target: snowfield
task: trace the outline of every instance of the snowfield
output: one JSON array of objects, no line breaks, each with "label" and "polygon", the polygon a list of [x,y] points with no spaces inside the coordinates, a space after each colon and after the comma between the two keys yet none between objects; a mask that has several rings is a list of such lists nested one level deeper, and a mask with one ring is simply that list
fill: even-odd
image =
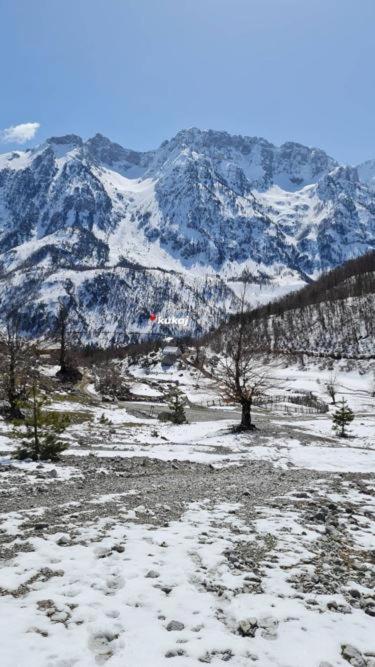
[{"label": "snowfield", "polygon": [[[240,416],[235,406],[223,405],[212,383],[191,367],[131,366],[127,370],[136,400],[104,405],[89,381],[83,393],[54,400],[50,408],[85,415],[85,419],[71,425],[64,436],[70,444],[60,463],[16,463],[12,456],[16,442],[6,423],[0,420],[0,469],[2,509],[0,516],[0,662],[3,667],[139,667],[221,665],[226,662],[237,667],[375,667],[373,628],[375,611],[373,554],[374,530],[375,413],[371,374],[359,366],[348,371],[342,362],[336,362],[338,397],[345,396],[356,415],[349,439],[340,439],[333,434],[331,413],[315,413],[286,401],[254,410],[255,432],[240,435],[231,431]],[[283,380],[284,392],[310,391],[328,403],[324,385],[331,371],[312,363],[303,369],[279,361],[273,371]],[[189,401],[188,424],[178,426],[158,421],[167,383],[176,379]]]}]

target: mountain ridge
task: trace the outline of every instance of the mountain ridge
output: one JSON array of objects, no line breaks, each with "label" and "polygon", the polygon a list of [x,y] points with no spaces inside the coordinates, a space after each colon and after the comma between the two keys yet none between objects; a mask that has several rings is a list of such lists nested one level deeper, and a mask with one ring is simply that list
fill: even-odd
[{"label": "mountain ridge", "polygon": [[[253,281],[253,302],[264,302],[272,292],[282,294],[312,280],[322,272],[370,250],[375,246],[375,194],[368,171],[339,164],[322,150],[288,141],[278,148],[265,139],[190,128],[163,142],[157,150],[144,152],[127,149],[99,134],[85,141],[75,134],[48,138],[40,147],[0,155],[0,307],[5,315],[12,306],[11,300],[21,293],[25,327],[43,304],[40,331],[44,330],[57,307],[57,300],[66,297],[66,278],[68,274],[85,334],[88,340],[98,337],[109,342],[116,334],[116,306],[111,304],[113,325],[109,335],[104,334],[108,312],[87,306],[83,293],[92,291],[92,271],[103,271],[102,290],[113,289],[113,278],[116,274],[122,301],[117,304],[118,318],[130,301],[129,330],[139,321],[143,305],[136,302],[130,286],[124,291],[124,271],[143,274],[146,309],[154,310],[160,291],[170,296],[162,299],[162,316],[167,317],[171,308],[190,313],[191,327],[187,333],[203,332],[237,307],[241,279],[245,275]],[[175,279],[165,292],[166,272]],[[147,335],[147,323],[139,327]],[[205,289],[209,281],[213,294]]]}]

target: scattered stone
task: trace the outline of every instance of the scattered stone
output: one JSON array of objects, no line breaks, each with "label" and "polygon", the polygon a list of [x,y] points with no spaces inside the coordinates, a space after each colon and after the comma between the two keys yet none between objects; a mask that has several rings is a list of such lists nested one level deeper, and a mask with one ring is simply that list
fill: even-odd
[{"label": "scattered stone", "polygon": [[111,644],[114,640],[118,638],[118,635],[107,632],[108,633],[99,633],[92,636],[89,641],[89,648],[98,656],[102,656],[106,658],[111,657],[113,653],[113,649]]},{"label": "scattered stone", "polygon": [[279,623],[279,621],[273,617],[266,617],[258,620],[258,626],[262,628],[269,629],[277,627]]},{"label": "scattered stone", "polygon": [[360,651],[353,646],[349,644],[345,645],[342,645],[341,649],[341,653],[344,659],[348,661],[353,667],[366,667],[366,661],[362,655]]},{"label": "scattered stone", "polygon": [[370,617],[374,617],[375,615],[375,607],[372,603],[371,605],[367,606],[364,610],[366,614],[372,616]]},{"label": "scattered stone", "polygon": [[334,600],[332,601],[328,601],[327,604],[327,608],[332,611],[333,610],[335,610],[336,611],[338,607],[338,603]]},{"label": "scattered stone", "polygon": [[39,610],[44,611],[54,608],[54,601],[51,599],[45,599],[37,601],[37,606]]},{"label": "scattered stone", "polygon": [[34,632],[37,634],[41,635],[43,637],[48,637],[48,632],[39,628],[35,627],[32,627],[25,631],[29,633]]},{"label": "scattered stone", "polygon": [[111,555],[111,548],[107,547],[99,546],[97,547],[96,547],[94,551],[98,559],[102,559],[107,557]]},{"label": "scattered stone", "polygon": [[358,590],[354,589],[350,589],[352,590],[349,590],[349,595],[354,598],[358,598],[357,599],[361,598],[361,594]]},{"label": "scattered stone", "polygon": [[41,530],[45,529],[49,527],[49,524],[47,523],[38,523],[34,525],[34,529],[37,530]]},{"label": "scattered stone", "polygon": [[247,637],[254,637],[255,635],[256,630],[258,627],[258,622],[256,618],[254,617],[250,617],[252,618],[245,619],[239,622],[238,631],[242,636]]},{"label": "scattered stone", "polygon": [[170,621],[166,627],[167,631],[180,631],[184,629],[185,627],[186,626],[182,623],[178,621],[177,621],[174,620]]},{"label": "scattered stone", "polygon": [[186,652],[182,649],[176,649],[172,650],[169,650],[165,655],[166,658],[170,658],[175,657],[182,656],[186,655]]},{"label": "scattered stone", "polygon": [[220,656],[220,660],[224,662],[226,662],[230,661],[233,656],[232,650],[228,649],[226,650],[218,650],[208,651],[203,655],[199,658],[198,657],[199,662],[209,664],[211,663],[213,657]]},{"label": "scattered stone", "polygon": [[258,620],[258,626],[262,629],[261,636],[266,639],[277,639],[277,629],[279,624],[278,620],[272,617],[266,617]]},{"label": "scattered stone", "polygon": [[50,617],[50,620],[57,623],[58,622],[64,623],[68,620],[69,616],[68,612],[64,611],[60,611],[56,610]]},{"label": "scattered stone", "polygon": [[351,607],[349,605],[341,604],[338,603],[334,600],[327,602],[327,606],[328,610],[333,611],[340,613],[346,614],[350,614],[352,611]]},{"label": "scattered stone", "polygon": [[151,570],[144,576],[147,578],[159,578],[160,576],[160,575],[157,571],[153,570]]}]

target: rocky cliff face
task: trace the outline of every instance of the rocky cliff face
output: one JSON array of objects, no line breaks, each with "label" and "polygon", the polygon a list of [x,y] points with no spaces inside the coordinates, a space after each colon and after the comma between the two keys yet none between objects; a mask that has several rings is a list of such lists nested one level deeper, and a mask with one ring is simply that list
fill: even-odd
[{"label": "rocky cliff face", "polygon": [[172,333],[191,333],[205,330],[238,305],[239,279],[244,273],[251,278],[250,298],[265,300],[314,277],[319,273],[369,249],[375,245],[375,192],[373,171],[368,163],[356,169],[340,166],[322,151],[289,142],[278,148],[263,139],[235,136],[225,133],[190,129],[163,143],[157,150],[144,153],[127,150],[98,134],[85,142],[76,135],[52,138],[39,148],[0,156],[0,305],[3,316],[15,306],[23,315],[25,325],[33,334],[44,330],[53,320],[59,298],[68,295],[76,309],[77,324],[88,339],[106,343],[125,340],[131,331],[149,332],[148,311],[156,311],[165,317],[179,313],[190,316],[188,330],[172,329]]}]

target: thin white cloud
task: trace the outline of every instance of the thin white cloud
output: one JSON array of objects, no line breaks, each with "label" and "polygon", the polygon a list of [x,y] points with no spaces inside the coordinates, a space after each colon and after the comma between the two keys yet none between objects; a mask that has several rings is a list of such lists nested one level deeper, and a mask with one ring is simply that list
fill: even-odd
[{"label": "thin white cloud", "polygon": [[12,143],[21,144],[25,143],[33,138],[40,127],[40,123],[36,122],[29,122],[11,126],[0,131],[0,140],[4,143]]}]

